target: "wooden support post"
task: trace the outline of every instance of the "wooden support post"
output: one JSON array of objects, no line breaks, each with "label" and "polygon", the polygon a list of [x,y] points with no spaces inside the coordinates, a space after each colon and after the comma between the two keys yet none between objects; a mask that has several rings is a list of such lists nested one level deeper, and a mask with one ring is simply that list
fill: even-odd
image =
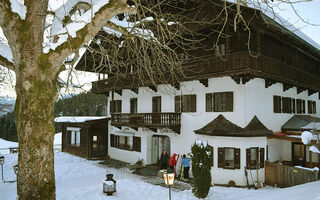
[{"label": "wooden support post", "polygon": [[309,168],[313,168],[312,155],[312,151],[309,150],[309,161],[310,165]]}]

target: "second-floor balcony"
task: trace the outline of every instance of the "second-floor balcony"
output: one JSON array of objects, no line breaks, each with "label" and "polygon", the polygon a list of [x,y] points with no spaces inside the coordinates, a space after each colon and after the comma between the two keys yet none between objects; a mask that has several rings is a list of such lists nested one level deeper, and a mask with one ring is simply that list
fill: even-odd
[{"label": "second-floor balcony", "polygon": [[[234,77],[245,75],[252,77],[258,77],[284,83],[303,88],[319,91],[320,79],[317,74],[320,72],[309,72],[300,67],[288,64],[267,56],[261,55],[257,58],[251,56],[248,51],[243,51],[229,54],[227,60],[222,60],[217,57],[209,57],[200,61],[191,61],[183,65],[182,67],[185,77],[179,77],[180,81],[201,80],[213,77],[229,76]],[[95,93],[105,93],[113,90],[132,89],[142,87],[148,87],[154,84],[145,76],[145,80],[141,81],[140,77],[135,74],[127,74],[120,77],[111,77],[107,79],[93,82],[92,89]],[[156,84],[166,84],[157,81]],[[170,84],[170,82],[166,83]]]},{"label": "second-floor balcony", "polygon": [[148,128],[155,131],[158,128],[168,128],[177,133],[180,134],[181,120],[181,113],[125,113],[117,114],[115,113],[111,115],[111,125],[116,126],[127,126],[136,129],[139,127],[143,127]]}]

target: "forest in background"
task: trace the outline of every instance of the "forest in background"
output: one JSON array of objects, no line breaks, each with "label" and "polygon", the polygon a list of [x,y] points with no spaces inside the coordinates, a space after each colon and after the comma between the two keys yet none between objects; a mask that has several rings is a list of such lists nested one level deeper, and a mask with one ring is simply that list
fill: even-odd
[{"label": "forest in background", "polygon": [[[86,93],[81,93],[77,95],[70,96],[59,99],[55,104],[55,117],[62,116],[105,116],[107,113],[107,96],[103,95],[98,95],[91,92],[84,92]],[[10,141],[18,142],[18,139],[16,127],[16,116],[14,111],[0,117],[0,138]],[[56,133],[61,131],[61,124],[56,124]]]}]

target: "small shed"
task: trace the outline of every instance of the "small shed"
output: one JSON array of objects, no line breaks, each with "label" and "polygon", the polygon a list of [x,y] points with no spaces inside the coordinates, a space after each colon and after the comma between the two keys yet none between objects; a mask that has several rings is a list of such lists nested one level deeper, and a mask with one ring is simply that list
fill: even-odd
[{"label": "small shed", "polygon": [[55,123],[62,123],[62,151],[75,155],[89,159],[103,158],[108,155],[108,120],[111,118],[105,117],[101,117],[67,116],[57,117],[55,119]]}]

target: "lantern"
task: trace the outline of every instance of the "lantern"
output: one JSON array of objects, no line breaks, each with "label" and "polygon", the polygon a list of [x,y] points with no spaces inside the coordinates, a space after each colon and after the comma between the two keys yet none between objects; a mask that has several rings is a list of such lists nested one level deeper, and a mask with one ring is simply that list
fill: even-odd
[{"label": "lantern", "polygon": [[174,171],[170,170],[172,171],[169,170],[168,172],[164,172],[163,175],[165,183],[165,185],[168,185],[169,187],[169,199],[171,200],[171,187],[174,183],[175,174]]},{"label": "lantern", "polygon": [[113,178],[113,174],[108,174],[105,176],[108,178],[104,181],[103,182],[103,192],[107,194],[109,196],[113,194],[115,191],[116,193],[116,182]]}]

